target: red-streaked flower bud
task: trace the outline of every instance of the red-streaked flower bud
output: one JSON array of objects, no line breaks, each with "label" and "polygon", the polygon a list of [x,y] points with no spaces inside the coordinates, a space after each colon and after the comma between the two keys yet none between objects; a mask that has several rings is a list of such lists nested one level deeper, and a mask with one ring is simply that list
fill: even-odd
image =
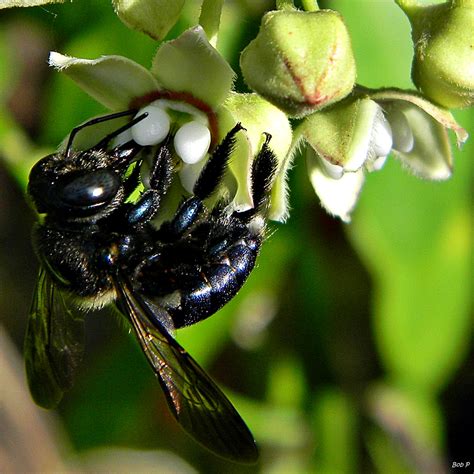
[{"label": "red-streaked flower bud", "polygon": [[341,17],[337,12],[326,10],[310,12],[284,10],[268,12],[263,18],[258,36],[244,50],[241,57],[241,68],[245,80],[251,88],[291,116],[301,117],[320,109],[345,97],[352,90],[355,80],[356,72],[349,34]]}]

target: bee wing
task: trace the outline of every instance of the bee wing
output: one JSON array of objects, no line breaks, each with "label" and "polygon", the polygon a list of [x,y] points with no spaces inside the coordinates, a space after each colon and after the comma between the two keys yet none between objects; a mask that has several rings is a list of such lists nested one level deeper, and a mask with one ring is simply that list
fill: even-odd
[{"label": "bee wing", "polygon": [[39,274],[31,308],[25,339],[24,353],[27,378],[31,393],[36,403],[45,408],[54,408],[62,398],[64,392],[72,386],[75,372],[82,359],[83,352],[84,326],[84,317],[73,312],[66,296],[54,283],[42,267]]},{"label": "bee wing", "polygon": [[159,380],[172,413],[184,429],[200,443],[213,452],[225,458],[240,462],[255,462],[258,457],[258,451],[251,433],[242,419],[229,400],[197,363],[170,335],[161,322],[167,318],[159,314],[150,314],[161,310],[166,313],[165,309],[147,305],[144,299],[133,291],[126,281],[116,282],[119,296],[117,303],[129,318],[142,349]]}]

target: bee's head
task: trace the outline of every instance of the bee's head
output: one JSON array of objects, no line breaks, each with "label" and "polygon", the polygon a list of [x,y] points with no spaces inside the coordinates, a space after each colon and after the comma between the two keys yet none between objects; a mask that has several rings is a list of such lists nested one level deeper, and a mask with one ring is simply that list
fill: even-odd
[{"label": "bee's head", "polygon": [[85,219],[94,220],[107,215],[124,200],[124,192],[122,182],[122,170],[118,170],[111,167],[106,152],[94,150],[72,154],[68,159],[64,159],[64,153],[59,152],[45,157],[37,163],[32,169],[29,177],[28,192],[38,212],[42,213],[53,214],[61,220],[81,220]]}]

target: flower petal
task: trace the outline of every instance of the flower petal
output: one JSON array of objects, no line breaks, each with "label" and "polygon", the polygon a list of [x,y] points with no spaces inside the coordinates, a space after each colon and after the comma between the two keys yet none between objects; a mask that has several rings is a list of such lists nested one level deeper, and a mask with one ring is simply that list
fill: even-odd
[{"label": "flower petal", "polygon": [[184,4],[184,0],[113,0],[114,9],[119,17],[128,27],[145,33],[154,39],[159,40],[163,39],[174,25],[178,19]]},{"label": "flower petal", "polygon": [[[292,130],[286,115],[279,109],[256,94],[231,94],[225,103],[225,107],[229,109],[235,123],[240,121],[246,129],[244,135],[248,141],[247,157],[242,156],[231,160],[230,167],[238,182],[238,191],[235,200],[243,199],[241,204],[252,205],[250,190],[250,171],[253,160],[260,150],[265,138],[264,132],[271,135],[270,147],[278,159],[278,173],[272,189],[272,195],[269,216],[272,220],[282,221],[286,219],[288,212],[286,173],[290,163],[288,153],[292,138]],[[243,154],[243,147],[240,152]]]},{"label": "flower petal", "polygon": [[345,171],[354,172],[361,168],[369,156],[373,153],[372,146],[374,125],[382,112],[380,106],[372,100],[366,97],[347,100],[306,117],[301,126],[302,135],[319,156],[325,159],[334,165],[342,166]]},{"label": "flower petal", "polygon": [[401,159],[401,160],[413,174],[423,178],[437,180],[447,179],[451,176],[452,168],[452,153],[448,135],[446,129],[436,120],[417,106],[408,102],[397,101],[390,104],[385,104],[386,113],[390,121],[391,110],[395,110],[402,113],[406,118],[413,135],[413,147],[406,152],[393,148],[393,154]]},{"label": "flower petal", "polygon": [[314,151],[308,146],[306,154],[306,159],[310,180],[316,193],[320,199],[323,206],[330,214],[340,217],[345,222],[350,222],[350,214],[356,203],[365,178],[362,168],[356,172],[351,172],[345,173],[340,179],[333,179],[326,174],[322,166],[322,162],[323,158],[318,157]]},{"label": "flower petal", "polygon": [[202,28],[198,26],[186,31],[176,39],[165,43],[160,46],[153,61],[152,72],[164,88],[178,92],[186,92],[203,101],[211,107],[216,108],[224,101],[232,86],[234,76],[234,72],[225,60],[209,42]]},{"label": "flower petal", "polygon": [[456,121],[449,111],[432,103],[419,94],[413,91],[406,91],[394,88],[388,89],[384,89],[373,91],[364,88],[360,88],[370,95],[371,98],[381,104],[385,110],[385,104],[397,100],[410,103],[418,107],[429,115],[445,128],[453,130],[456,135],[458,148],[468,139],[468,133]]},{"label": "flower petal", "polygon": [[76,82],[80,87],[96,100],[108,108],[113,110],[128,109],[133,99],[159,89],[157,81],[149,71],[140,65],[122,56],[104,56],[95,60],[89,60],[70,57],[56,52],[50,52],[49,64],[63,72]]},{"label": "flower petal", "polygon": [[[236,187],[232,203],[234,208],[239,211],[244,211],[253,207],[253,203],[250,188],[250,172],[252,160],[251,143],[245,131],[241,131],[236,136],[236,145],[232,154],[232,158],[229,163],[230,170],[236,182],[232,184]],[[222,140],[227,132],[240,120],[226,107],[224,106],[218,109],[219,135],[219,140]]]}]

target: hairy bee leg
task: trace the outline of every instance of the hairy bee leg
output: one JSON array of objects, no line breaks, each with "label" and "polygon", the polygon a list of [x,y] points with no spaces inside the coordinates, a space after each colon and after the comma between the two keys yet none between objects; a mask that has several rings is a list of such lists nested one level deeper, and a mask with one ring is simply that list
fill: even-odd
[{"label": "hairy bee leg", "polygon": [[271,135],[266,133],[265,141],[253,162],[251,173],[251,189],[254,206],[253,208],[243,212],[234,212],[233,215],[245,222],[249,221],[257,214],[262,211],[268,202],[273,181],[277,171],[278,163],[276,156],[269,146]]},{"label": "hairy bee leg", "polygon": [[240,130],[244,130],[244,127],[238,122],[226,135],[220,144],[214,150],[200,174],[193,188],[193,192],[195,196],[202,200],[208,198],[216,189],[221,182],[231,155],[236,143],[236,135]]},{"label": "hairy bee leg", "polygon": [[172,164],[171,153],[166,142],[159,149],[154,158],[149,180],[151,188],[159,192],[163,195],[167,192],[171,184],[172,178],[173,165]]},{"label": "hairy bee leg", "polygon": [[199,176],[193,188],[194,196],[184,201],[178,209],[174,217],[166,227],[166,231],[169,236],[180,237],[190,230],[198,220],[204,208],[202,201],[211,195],[220,183],[224,174],[229,159],[235,144],[235,136],[239,131],[244,129],[239,122],[227,133],[223,140],[216,148],[211,155]]},{"label": "hairy bee leg", "polygon": [[[191,325],[210,316],[232,299],[244,283],[254,267],[264,234],[264,220],[258,225],[252,225],[252,221],[263,211],[268,202],[269,195],[277,167],[277,160],[269,145],[271,137],[266,133],[264,144],[253,162],[251,171],[252,197],[254,201],[254,208],[244,212],[235,212],[229,217],[240,231],[231,233],[222,233],[218,228],[212,229],[203,245],[212,245],[207,248],[211,261],[197,268],[195,273],[189,274],[181,281],[174,282],[181,295],[179,304],[168,308],[176,328]],[[196,221],[202,201],[195,195],[183,204],[176,215],[175,226],[181,225],[180,231]],[[202,173],[204,183],[208,179],[204,169]],[[212,232],[216,232],[214,243]],[[215,218],[219,219],[219,209]],[[235,136],[238,127],[231,136]],[[208,176],[217,175],[210,172]]]}]

